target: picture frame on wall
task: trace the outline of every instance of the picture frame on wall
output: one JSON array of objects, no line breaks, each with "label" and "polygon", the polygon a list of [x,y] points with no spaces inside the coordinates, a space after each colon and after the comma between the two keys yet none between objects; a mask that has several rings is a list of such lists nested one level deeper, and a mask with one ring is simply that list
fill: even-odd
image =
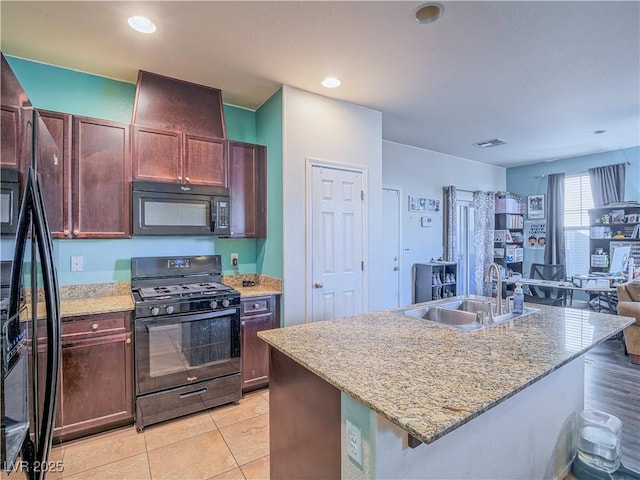
[{"label": "picture frame on wall", "polygon": [[531,195],[527,197],[527,201],[528,219],[545,219],[545,202],[543,193],[538,195]]},{"label": "picture frame on wall", "polygon": [[423,197],[413,196],[409,196],[408,201],[408,210],[411,212],[421,212],[440,213],[440,200],[436,199]]}]

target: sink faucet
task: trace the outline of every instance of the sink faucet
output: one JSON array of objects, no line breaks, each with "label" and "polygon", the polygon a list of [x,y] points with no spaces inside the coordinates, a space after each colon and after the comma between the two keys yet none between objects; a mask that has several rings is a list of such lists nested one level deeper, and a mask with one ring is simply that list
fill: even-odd
[{"label": "sink faucet", "polygon": [[496,287],[497,289],[495,314],[499,316],[503,314],[503,307],[501,299],[502,295],[502,286],[501,273],[498,264],[494,262],[495,263],[490,264],[486,273],[485,280],[486,283],[490,283],[492,281],[491,274],[492,270],[495,270],[496,280],[497,278],[497,283]]}]

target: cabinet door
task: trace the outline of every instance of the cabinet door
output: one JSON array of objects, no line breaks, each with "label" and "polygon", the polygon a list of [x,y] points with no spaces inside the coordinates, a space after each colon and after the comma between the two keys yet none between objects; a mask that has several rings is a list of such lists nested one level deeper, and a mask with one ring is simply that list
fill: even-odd
[{"label": "cabinet door", "polygon": [[185,153],[184,162],[184,179],[185,183],[216,186],[225,186],[227,178],[226,165],[224,151],[224,140],[220,139],[184,134],[184,142],[185,140],[184,149]]},{"label": "cabinet door", "polygon": [[269,348],[267,344],[256,336],[259,331],[273,328],[273,313],[267,313],[258,315],[242,317],[242,385],[243,391],[250,390],[268,385],[269,377]]},{"label": "cabinet door", "polygon": [[138,126],[133,126],[133,179],[140,180],[170,182],[178,182],[182,180],[183,173],[182,162],[182,136],[180,132],[155,129]]},{"label": "cabinet door", "polygon": [[21,112],[20,108],[2,105],[0,112],[0,142],[1,146],[0,155],[0,163],[1,165],[19,170],[21,169],[20,154],[20,138]]},{"label": "cabinet door", "polygon": [[131,423],[133,419],[133,373],[131,332],[126,333],[79,340],[63,341],[62,354],[62,428],[60,434],[63,440],[98,431],[119,424]]},{"label": "cabinet door", "polygon": [[38,142],[38,170],[40,174],[45,207],[50,230],[53,238],[69,238],[71,234],[71,121],[71,115],[62,113],[39,110],[40,120],[37,130]]},{"label": "cabinet door", "polygon": [[232,237],[255,237],[262,238],[266,237],[266,147],[238,142],[228,142],[229,180],[228,184],[231,197],[231,214],[230,229]]},{"label": "cabinet door", "polygon": [[131,168],[129,142],[129,125],[103,120],[80,117],[73,117],[73,158],[72,165],[73,187],[72,196],[73,236],[80,238],[125,238],[130,236],[131,225]]}]

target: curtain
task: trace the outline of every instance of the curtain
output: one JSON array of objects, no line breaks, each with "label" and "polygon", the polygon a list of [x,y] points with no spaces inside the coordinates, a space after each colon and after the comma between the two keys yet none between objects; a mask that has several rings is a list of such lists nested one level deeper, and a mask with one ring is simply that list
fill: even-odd
[{"label": "curtain", "polygon": [[475,255],[474,276],[477,295],[491,296],[492,292],[490,283],[485,283],[484,278],[490,264],[493,263],[494,245],[495,211],[495,196],[494,192],[487,192],[477,191],[473,193],[474,221],[474,243]]},{"label": "curtain", "polygon": [[457,215],[456,194],[456,190],[455,186],[448,186],[443,188],[444,192],[444,213],[445,217],[444,234],[444,260],[452,262],[457,261],[457,247],[458,243],[457,232]]},{"label": "curtain", "polygon": [[544,256],[544,264],[566,265],[565,252],[564,221],[564,199],[565,173],[548,175],[546,202],[545,206],[547,218],[546,234],[547,234]]},{"label": "curtain", "polygon": [[590,168],[589,172],[592,194],[595,207],[600,207],[610,203],[621,202],[624,200],[625,181],[625,175],[626,167],[625,163],[621,163],[602,167]]}]

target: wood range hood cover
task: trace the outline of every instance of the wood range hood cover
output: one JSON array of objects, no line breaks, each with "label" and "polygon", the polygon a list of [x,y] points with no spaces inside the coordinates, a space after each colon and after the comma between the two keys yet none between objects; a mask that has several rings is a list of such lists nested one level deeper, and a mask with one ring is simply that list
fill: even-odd
[{"label": "wood range hood cover", "polygon": [[132,122],[136,125],[164,130],[180,131],[192,135],[197,135],[205,137],[226,138],[226,134],[221,91],[217,89],[140,70],[138,74]]}]

